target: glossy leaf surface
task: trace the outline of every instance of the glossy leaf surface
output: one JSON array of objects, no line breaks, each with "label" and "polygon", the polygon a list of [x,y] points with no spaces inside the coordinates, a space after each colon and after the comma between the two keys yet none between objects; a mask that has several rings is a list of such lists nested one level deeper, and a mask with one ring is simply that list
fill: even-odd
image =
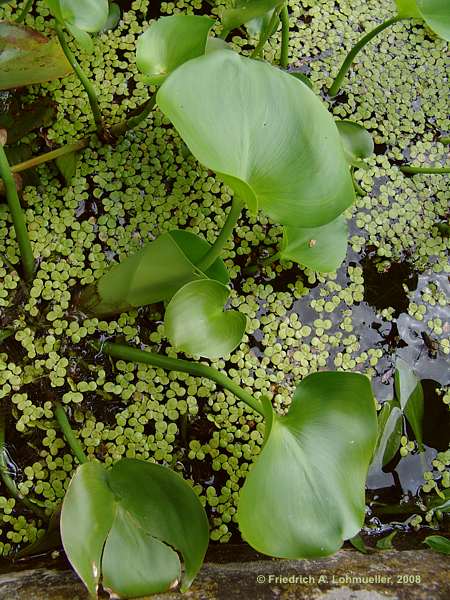
[{"label": "glossy leaf surface", "polygon": [[166,309],[165,318],[165,328],[166,334],[172,345],[179,350],[195,355],[213,359],[222,357],[232,352],[239,344],[244,334],[246,325],[246,317],[238,311],[228,310],[224,312],[224,306],[229,296],[229,288],[218,281],[205,279],[191,282],[182,287],[172,298]]},{"label": "glossy leaf surface", "polygon": [[209,31],[214,24],[213,20],[205,16],[183,15],[174,15],[167,17],[162,17],[152,24],[139,38],[137,42],[137,65],[139,69],[146,77],[148,83],[160,85],[170,73],[188,60],[204,55]]},{"label": "glossy leaf surface", "polygon": [[374,152],[374,143],[371,135],[365,128],[358,124],[350,121],[338,121],[336,123],[344,148],[345,154],[350,165],[359,167],[364,159],[369,158]]},{"label": "glossy leaf surface", "polygon": [[85,290],[81,302],[86,310],[96,315],[117,314],[131,308],[168,300],[184,285],[191,281],[209,278],[227,284],[229,279],[227,271],[222,260],[218,258],[213,265],[204,273],[195,266],[211,247],[205,240],[187,231],[176,230],[164,234],[146,245],[139,251],[112,268],[95,284]]},{"label": "glossy leaf surface", "polygon": [[396,395],[402,410],[412,429],[420,447],[422,447],[422,437],[424,406],[424,398],[423,389],[419,379],[415,375],[412,369],[403,359],[398,358],[396,362],[395,380],[395,387]]},{"label": "glossy leaf surface", "polygon": [[424,543],[428,545],[432,549],[438,552],[443,554],[450,555],[450,540],[442,536],[436,535],[432,535],[434,536],[429,536],[425,538]]},{"label": "glossy leaf surface", "polygon": [[231,51],[218,51],[185,63],[164,82],[157,95],[158,105],[173,123],[194,156],[204,165],[215,172],[253,212],[261,210],[278,223],[295,226],[316,227],[332,221],[352,203],[354,196],[352,182],[337,129],[333,119],[321,102],[308,87],[293,77],[265,63],[242,57]]},{"label": "glossy leaf surface", "polygon": [[108,0],[45,0],[51,12],[56,19],[63,23],[70,24],[83,31],[92,33],[99,32],[104,26],[107,21],[109,13],[109,5]]},{"label": "glossy leaf surface", "polygon": [[[230,31],[242,25],[251,21],[262,17],[266,17],[269,12],[283,4],[284,0],[236,0],[233,8],[230,8],[224,11],[222,18],[222,22],[225,29]],[[257,26],[254,22],[253,27]]]},{"label": "glossy leaf surface", "polygon": [[53,38],[49,40],[41,34],[27,27],[4,21],[0,23],[0,44],[2,49],[0,53],[0,89],[5,90],[44,82],[67,76],[72,70],[57,39]]},{"label": "glossy leaf surface", "polygon": [[339,549],[345,539],[351,538],[359,532],[364,521],[365,505],[365,482],[369,463],[376,443],[377,427],[375,404],[368,379],[358,374],[338,372],[321,372],[307,376],[297,387],[292,403],[286,416],[275,416],[263,450],[248,475],[240,494],[237,517],[244,539],[257,550],[272,556],[290,558],[312,558],[331,554]]},{"label": "glossy leaf surface", "polygon": [[113,594],[121,597],[132,598],[165,591],[178,583],[181,577],[181,567],[177,552],[182,555],[185,565],[183,589],[188,587],[201,567],[208,543],[208,522],[204,511],[192,488],[177,474],[165,467],[133,459],[122,459],[108,470],[96,463],[85,463],[78,468],[71,482],[64,500],[61,517],[61,534],[65,551],[71,563],[91,594],[95,594],[99,580]]},{"label": "glossy leaf surface", "polygon": [[283,259],[291,260],[319,272],[333,272],[340,266],[344,259],[347,251],[348,231],[346,219],[341,216],[331,222],[320,227],[313,228],[285,227],[284,232],[283,247],[280,254]]}]

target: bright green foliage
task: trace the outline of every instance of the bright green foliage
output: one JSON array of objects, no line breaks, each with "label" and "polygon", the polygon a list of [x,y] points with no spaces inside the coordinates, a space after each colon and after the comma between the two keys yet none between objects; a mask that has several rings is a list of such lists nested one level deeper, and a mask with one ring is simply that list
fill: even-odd
[{"label": "bright green foliage", "polygon": [[344,259],[347,251],[348,231],[346,219],[340,215],[337,219],[323,226],[314,228],[302,228],[285,226],[284,230],[283,247],[280,253],[281,258],[299,263],[315,271],[322,272],[333,272],[338,268]]},{"label": "bright green foliage", "polygon": [[[268,13],[272,13],[272,10],[282,5],[285,0],[236,0],[233,8],[225,10],[222,18],[222,22],[225,30],[230,31],[245,23],[248,23],[259,18],[266,18]],[[253,23],[253,27],[255,27],[256,23]]]},{"label": "bright green foliage", "polygon": [[69,25],[82,31],[93,33],[100,31],[104,26],[108,18],[109,12],[109,7],[108,0],[46,0],[48,6],[54,17],[63,24]]},{"label": "bright green foliage", "polygon": [[84,309],[95,315],[117,314],[132,308],[170,299],[182,286],[191,281],[208,278],[217,280],[226,285],[229,279],[227,271],[221,259],[217,259],[213,265],[203,273],[196,266],[209,249],[211,245],[194,234],[186,231],[176,230],[164,234],[108,271],[99,281],[88,288],[83,292],[81,303]]},{"label": "bright green foliage", "polygon": [[173,297],[167,307],[165,315],[165,326],[166,334],[173,346],[192,355],[197,355],[212,359],[220,358],[232,352],[240,342],[245,331],[246,321],[245,316],[237,311],[222,311],[229,296],[229,289],[220,282],[212,280],[201,280],[191,282],[182,287]]},{"label": "bright green foliage", "polygon": [[149,84],[161,84],[169,74],[185,62],[204,54],[209,31],[214,24],[213,20],[205,16],[183,15],[175,15],[173,16],[160,18],[149,27],[139,38],[137,42],[137,66],[146,77]]},{"label": "bright green foliage", "polygon": [[27,27],[4,21],[0,23],[0,43],[2,50],[0,54],[0,90],[10,89],[48,81],[62,77],[70,73],[72,69],[56,39],[48,39],[41,34]]},{"label": "bright green foliage", "polygon": [[397,401],[393,400],[385,402],[378,416],[378,434],[376,448],[373,460],[372,459],[371,470],[379,470],[385,465],[389,463],[395,455],[400,447],[403,428],[402,412]]},{"label": "bright green foliage", "polygon": [[364,488],[368,468],[376,440],[377,426],[375,404],[368,379],[361,375],[339,372],[322,372],[309,375],[299,384],[287,415],[280,417],[273,414],[273,423],[266,435],[266,442],[241,491],[238,509],[238,522],[244,539],[259,551],[273,556],[291,558],[310,558],[328,555],[338,550],[344,540],[353,537],[361,528],[364,518],[365,499]]},{"label": "bright green foliage", "polygon": [[423,20],[435,33],[446,41],[450,41],[450,3],[446,0],[395,0],[399,16],[410,18],[415,18]]},{"label": "bright green foliage", "polygon": [[410,366],[402,359],[398,358],[396,362],[395,383],[395,389],[397,398],[401,408],[413,431],[420,447],[422,447],[422,432],[424,408],[424,399],[423,390],[420,381],[415,375]]},{"label": "bright green foliage", "polygon": [[341,137],[347,159],[350,165],[357,167],[364,166],[363,160],[370,157],[374,151],[374,143],[372,137],[365,128],[358,124],[351,121],[336,121],[336,124]]},{"label": "bright green foliage", "polygon": [[253,213],[260,209],[278,223],[296,226],[315,227],[330,222],[352,203],[354,195],[351,179],[336,126],[331,116],[321,102],[308,87],[289,75],[265,63],[245,58],[228,51],[218,51],[185,63],[161,87],[157,96],[157,102],[163,112],[168,116],[195,157],[228,184]]},{"label": "bright green foliage", "polygon": [[429,536],[425,538],[424,543],[434,550],[438,552],[443,554],[450,555],[450,540],[442,536],[436,535],[432,535],[434,536]]},{"label": "bright green foliage", "polygon": [[184,589],[188,588],[201,566],[208,543],[208,522],[202,506],[191,487],[177,474],[165,467],[133,459],[122,459],[108,470],[96,463],[85,463],[78,468],[70,484],[64,500],[61,516],[61,535],[65,551],[71,563],[91,594],[95,594],[99,580],[113,594],[121,597],[132,598],[165,591],[179,582],[181,578],[180,562],[177,552],[182,555],[185,565],[182,585]]}]

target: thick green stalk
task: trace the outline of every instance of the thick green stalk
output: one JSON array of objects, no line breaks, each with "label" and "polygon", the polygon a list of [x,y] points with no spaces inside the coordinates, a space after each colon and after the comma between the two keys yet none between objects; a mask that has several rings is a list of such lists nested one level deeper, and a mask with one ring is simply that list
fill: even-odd
[{"label": "thick green stalk", "polygon": [[54,150],[28,160],[17,164],[11,167],[11,172],[16,173],[33,168],[39,165],[56,159],[60,157],[85,148],[89,142],[89,138],[82,138],[79,142],[68,144]]},{"label": "thick green stalk", "polygon": [[385,21],[371,31],[358,41],[348,54],[340,70],[328,92],[330,97],[334,96],[338,93],[342,83],[356,56],[362,48],[376,36],[385,29],[398,22],[405,19],[405,17],[396,16]]},{"label": "thick green stalk", "polygon": [[95,123],[99,133],[103,130],[103,122],[101,113],[96,93],[92,84],[83,71],[67,43],[63,30],[60,25],[55,24],[55,29],[62,48],[65,55],[83,86],[88,96]]},{"label": "thick green stalk", "polygon": [[402,172],[410,174],[450,174],[450,166],[442,167],[425,167],[403,166],[399,168]]},{"label": "thick green stalk", "polygon": [[146,119],[153,110],[155,106],[156,102],[156,91],[149,99],[140,109],[139,111],[131,116],[120,123],[111,127],[110,132],[114,138],[117,138],[124,134],[128,131],[133,129]]},{"label": "thick green stalk", "polygon": [[22,504],[35,514],[39,518],[47,522],[48,519],[44,511],[25,496],[21,494],[17,487],[15,481],[10,477],[8,463],[6,455],[6,422],[4,410],[0,410],[0,476],[5,486],[12,497],[18,502]]},{"label": "thick green stalk", "polygon": [[288,64],[289,42],[289,15],[287,6],[287,2],[281,10],[280,17],[282,25],[282,38],[281,43],[280,66],[283,68],[287,68]]},{"label": "thick green stalk", "polygon": [[78,439],[75,435],[71,427],[64,409],[60,402],[56,402],[54,406],[54,415],[65,438],[75,456],[80,464],[87,462],[87,458]]},{"label": "thick green stalk", "polygon": [[354,188],[356,193],[360,196],[364,197],[366,194],[365,190],[361,187],[357,181],[356,181],[354,173],[354,167],[352,167],[351,170],[351,174]]},{"label": "thick green stalk", "polygon": [[8,204],[12,217],[23,265],[25,278],[28,280],[32,279],[35,268],[35,263],[26,224],[25,218],[18,195],[16,186],[3,145],[0,141],[0,176],[3,180]]},{"label": "thick green stalk", "polygon": [[167,370],[188,373],[195,376],[209,379],[231,392],[260,415],[264,416],[264,412],[261,407],[260,402],[225,375],[212,367],[198,363],[180,359],[168,357],[160,354],[139,350],[126,345],[106,342],[102,344],[98,342],[94,343],[95,348],[117,359],[138,363],[142,363],[147,364]]},{"label": "thick green stalk", "polygon": [[260,38],[257,45],[254,49],[251,55],[251,58],[257,58],[261,53],[263,49],[269,38],[270,38],[275,27],[276,22],[279,17],[280,10],[274,10],[274,11],[269,24],[264,33],[265,34],[261,34]]},{"label": "thick green stalk", "polygon": [[17,23],[22,23],[25,19],[27,15],[30,11],[32,7],[34,0],[26,0],[26,2],[24,6],[18,16],[16,20]]},{"label": "thick green stalk", "polygon": [[196,266],[202,271],[206,271],[210,267],[221,254],[225,245],[231,234],[238,220],[244,204],[234,196],[232,203],[232,205],[222,229],[213,245]]}]

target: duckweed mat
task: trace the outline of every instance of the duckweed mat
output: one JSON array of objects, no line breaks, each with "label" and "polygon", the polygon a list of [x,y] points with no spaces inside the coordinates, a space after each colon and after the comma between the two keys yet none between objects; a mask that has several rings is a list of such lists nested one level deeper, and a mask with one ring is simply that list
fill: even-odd
[{"label": "duckweed mat", "polygon": [[[331,102],[324,96],[346,52],[363,33],[394,13],[391,0],[306,0],[289,2],[291,34],[289,70],[305,73],[337,119],[352,119],[367,128],[375,139],[375,154],[355,176],[364,193],[346,215],[351,219],[351,237],[346,261],[335,274],[321,275],[286,262],[271,264],[250,277],[245,268],[270,254],[281,238],[281,230],[262,215],[242,217],[223,256],[233,279],[230,304],[249,317],[245,337],[231,357],[211,363],[253,393],[271,391],[277,411],[286,411],[296,383],[310,373],[329,368],[368,374],[380,405],[392,397],[395,358],[404,358],[424,382],[426,400],[424,440],[427,452],[419,456],[413,437],[403,436],[401,452],[385,472],[376,473],[369,482],[369,499],[391,504],[391,514],[379,514],[370,503],[365,535],[448,527],[440,515],[425,509],[426,497],[450,487],[449,344],[449,241],[439,226],[448,221],[448,175],[405,175],[398,169],[402,164],[435,165],[448,163],[448,148],[437,140],[450,132],[448,116],[448,46],[424,27],[399,22],[364,49],[348,76],[340,94]],[[18,273],[19,254],[7,205],[0,203],[0,328],[12,324],[18,331],[0,345],[0,407],[8,422],[8,468],[22,494],[32,494],[50,514],[58,507],[76,464],[54,420],[52,399],[62,399],[88,456],[112,463],[127,455],[168,465],[189,480],[209,513],[212,541],[240,541],[234,518],[239,489],[263,441],[263,425],[236,398],[207,380],[110,359],[91,350],[87,342],[93,334],[176,356],[165,340],[160,305],[147,307],[107,320],[83,317],[71,301],[85,285],[95,281],[114,263],[172,228],[187,228],[212,242],[224,221],[231,199],[230,190],[196,162],[168,121],[156,110],[146,122],[111,146],[103,146],[94,138],[81,155],[71,184],[67,187],[53,164],[40,167],[24,182],[23,199],[34,253],[40,264],[29,298],[25,300]],[[118,27],[97,37],[94,52],[81,66],[93,80],[108,123],[118,122],[147,98],[148,91],[135,65],[135,40],[153,18],[176,12],[217,15],[225,4],[194,1],[151,3],[138,0],[120,3],[124,12]],[[29,88],[18,97],[6,91],[0,97],[4,113],[15,101],[25,106],[43,97],[58,110],[55,122],[22,139],[20,152],[37,154],[77,139],[93,129],[87,97],[74,74],[63,80]],[[8,558],[44,534],[44,524],[11,498],[0,482],[0,553]],[[26,22],[45,33],[50,15],[40,1]],[[275,37],[266,50],[266,59],[275,59],[280,40]],[[0,9],[0,18],[8,18],[17,5],[14,1]],[[250,52],[246,39],[234,35],[232,43]]]}]

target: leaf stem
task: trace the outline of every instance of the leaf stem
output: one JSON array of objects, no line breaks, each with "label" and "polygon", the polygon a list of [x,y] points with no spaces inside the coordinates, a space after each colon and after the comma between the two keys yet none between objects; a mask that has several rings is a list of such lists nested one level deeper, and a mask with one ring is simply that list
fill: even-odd
[{"label": "leaf stem", "polygon": [[40,508],[28,498],[21,494],[14,481],[11,477],[9,473],[8,461],[6,452],[6,424],[5,413],[4,408],[0,410],[0,475],[3,482],[12,497],[18,502],[22,504],[36,515],[36,516],[44,521],[49,521],[44,511]]},{"label": "leaf stem", "polygon": [[12,166],[11,171],[12,173],[16,173],[35,167],[39,165],[53,160],[57,158],[85,148],[89,142],[89,138],[87,137],[77,142],[71,144],[67,144],[61,147],[25,161]]},{"label": "leaf stem", "polygon": [[60,25],[56,23],[55,28],[58,38],[65,55],[87,93],[97,130],[100,133],[103,129],[103,121],[96,93],[92,84],[85,74],[77,60],[67,44],[63,30]]},{"label": "leaf stem", "polygon": [[65,438],[75,456],[80,464],[87,462],[87,458],[78,439],[75,435],[71,427],[64,409],[60,402],[56,402],[54,406],[54,415]]},{"label": "leaf stem", "polygon": [[288,64],[289,42],[289,15],[288,10],[287,3],[281,8],[280,16],[282,27],[281,54],[280,55],[280,66],[283,68],[287,68]]},{"label": "leaf stem", "polygon": [[227,376],[214,368],[206,365],[181,359],[168,357],[160,354],[139,350],[126,345],[106,342],[105,343],[95,342],[92,345],[97,349],[117,359],[133,362],[147,364],[167,370],[188,373],[195,376],[209,379],[226,389],[232,393],[256,412],[264,417],[264,412],[258,400],[235,383]]},{"label": "leaf stem", "polygon": [[280,12],[281,9],[274,11],[268,26],[265,30],[263,35],[261,35],[259,40],[251,55],[251,58],[257,58],[261,53],[264,47],[268,40],[271,36],[278,18],[279,18]]},{"label": "leaf stem", "polygon": [[23,264],[25,278],[28,280],[32,279],[35,268],[35,263],[29,237],[25,218],[18,195],[16,186],[3,145],[0,141],[0,176],[3,180],[8,204],[10,210]]},{"label": "leaf stem", "polygon": [[32,7],[34,0],[26,0],[26,2],[21,11],[16,19],[16,23],[22,23],[25,19],[27,15],[30,11]]},{"label": "leaf stem", "polygon": [[398,22],[405,19],[405,17],[401,17],[397,15],[385,21],[368,33],[357,42],[350,51],[344,61],[328,93],[330,97],[334,97],[339,91],[342,83],[356,56],[362,48],[376,36],[385,29]]},{"label": "leaf stem", "polygon": [[128,118],[125,119],[120,123],[111,127],[110,132],[115,138],[120,137],[128,131],[133,129],[146,119],[152,111],[155,106],[156,102],[156,97],[157,93],[155,92],[140,108],[137,112]]},{"label": "leaf stem", "polygon": [[446,174],[450,173],[450,166],[442,167],[431,167],[407,166],[403,166],[399,168],[402,172],[410,174]]},{"label": "leaf stem", "polygon": [[366,192],[365,191],[359,184],[355,178],[354,171],[354,167],[352,167],[351,170],[351,175],[353,184],[355,191],[358,195],[363,197],[366,196]]},{"label": "leaf stem", "polygon": [[244,204],[234,196],[232,203],[232,205],[225,222],[220,232],[213,245],[203,257],[197,265],[197,266],[201,271],[205,271],[209,269],[215,261],[221,254],[225,245],[233,230],[238,220]]}]

